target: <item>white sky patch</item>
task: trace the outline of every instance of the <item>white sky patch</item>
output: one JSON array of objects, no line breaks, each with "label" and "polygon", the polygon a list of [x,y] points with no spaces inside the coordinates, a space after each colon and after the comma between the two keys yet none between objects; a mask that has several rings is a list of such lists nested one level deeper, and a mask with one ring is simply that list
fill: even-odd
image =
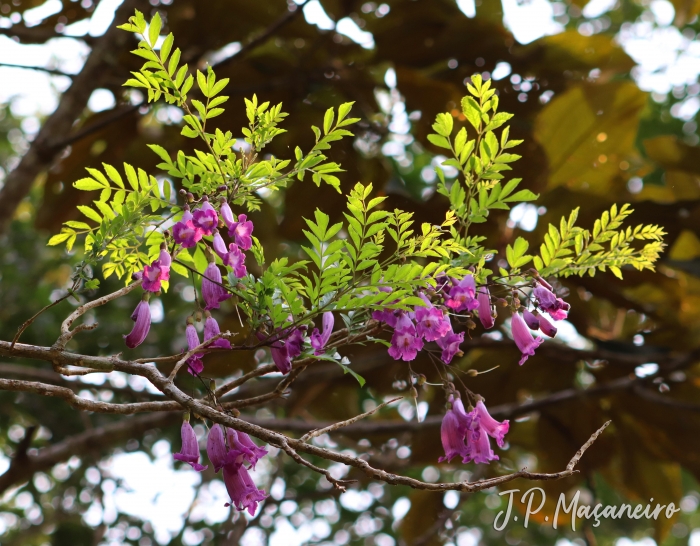
[{"label": "white sky patch", "polygon": [[551,321],[557,329],[557,334],[554,339],[559,341],[574,349],[583,350],[593,349],[594,345],[591,341],[580,335],[574,325],[565,319],[560,321]]},{"label": "white sky patch", "polygon": [[116,101],[112,92],[106,89],[98,88],[93,91],[88,101],[88,108],[94,112],[98,112],[114,108]]},{"label": "white sky patch", "polygon": [[[94,509],[86,518],[91,525],[99,517],[109,522],[114,513],[114,508],[118,508],[121,512],[152,522],[158,543],[167,544],[171,539],[172,534],[179,532],[184,523],[184,516],[194,499],[194,487],[200,483],[201,479],[198,473],[190,469],[174,470],[172,456],[168,442],[162,441],[163,446],[156,445],[157,458],[153,461],[143,452],[114,455],[104,463],[103,468],[114,480],[121,480],[122,485],[116,488],[106,487],[104,503],[106,507],[101,516]],[[217,495],[210,498],[218,501]]]},{"label": "white sky patch", "polygon": [[653,0],[650,5],[650,9],[653,14],[658,25],[663,26],[667,26],[671,24],[675,17],[675,8],[668,0]]},{"label": "white sky patch", "polygon": [[[303,11],[305,19],[307,23],[315,25],[324,30],[331,30],[335,28],[335,23],[327,14],[318,0],[312,0],[304,6]],[[303,0],[294,0],[299,4],[301,4]]]},{"label": "white sky patch", "polygon": [[507,226],[512,228],[517,227],[525,231],[532,231],[536,228],[538,221],[538,211],[536,206],[530,203],[520,203],[511,209]]},{"label": "white sky patch", "polygon": [[583,9],[582,12],[583,15],[588,18],[595,18],[599,17],[614,8],[618,0],[590,0]]},{"label": "white sky patch", "polygon": [[60,0],[49,0],[41,5],[30,9],[24,12],[23,18],[27,26],[31,27],[37,25],[50,16],[60,12],[62,9],[62,4]]},{"label": "white sky patch", "polygon": [[348,16],[337,22],[336,31],[348,37],[352,40],[366,49],[372,49],[375,45],[373,36],[370,32],[364,31],[351,19]]},{"label": "white sky patch", "polygon": [[635,368],[635,375],[641,378],[649,376],[655,374],[659,369],[658,364],[654,363],[645,363]]},{"label": "white sky patch", "polygon": [[474,18],[476,14],[475,0],[457,0],[457,4],[459,8],[466,16],[470,18]]},{"label": "white sky patch", "polygon": [[[657,543],[652,539],[647,537],[638,541],[634,541],[630,539],[626,538],[622,538],[616,541],[615,546],[657,546]],[[693,544],[692,539],[690,544]]]},{"label": "white sky patch", "polygon": [[512,69],[510,64],[502,61],[497,63],[491,75],[492,79],[497,81],[503,79],[511,74]]},{"label": "white sky patch", "polygon": [[526,44],[544,36],[558,33],[563,31],[564,27],[553,19],[553,9],[548,0],[532,0],[528,2],[520,2],[516,0],[503,0],[504,24],[513,34],[516,40],[522,44]]}]

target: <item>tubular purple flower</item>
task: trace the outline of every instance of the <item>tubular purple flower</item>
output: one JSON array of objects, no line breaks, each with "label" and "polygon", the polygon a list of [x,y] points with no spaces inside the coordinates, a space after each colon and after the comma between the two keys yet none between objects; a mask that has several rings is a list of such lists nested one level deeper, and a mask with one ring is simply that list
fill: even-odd
[{"label": "tubular purple flower", "polygon": [[541,309],[549,314],[552,319],[557,320],[562,320],[567,318],[570,305],[562,300],[561,298],[557,298],[554,293],[543,286],[539,285],[533,289],[533,295],[537,298],[538,304]]},{"label": "tubular purple flower", "polygon": [[220,207],[219,211],[222,218],[226,226],[230,229],[234,223],[234,219],[232,211],[228,203],[227,202],[223,202]]},{"label": "tubular purple flower", "polygon": [[208,201],[204,200],[200,209],[194,211],[193,216],[193,225],[202,230],[202,235],[211,235],[218,224],[218,216],[215,210]]},{"label": "tubular purple flower", "polygon": [[225,301],[233,296],[222,287],[222,277],[218,268],[214,262],[210,262],[205,271],[202,281],[202,295],[205,302],[205,310],[218,309],[220,302]]},{"label": "tubular purple flower", "polygon": [[[203,363],[201,359],[203,355],[202,353],[196,353],[187,360],[188,368],[188,372],[193,375],[199,375],[203,370]],[[200,345],[199,338],[196,329],[192,323],[188,323],[186,330],[186,337],[188,345],[188,351],[191,351]]]},{"label": "tubular purple flower", "polygon": [[476,309],[479,305],[475,298],[476,285],[473,275],[468,274],[460,281],[452,279],[453,286],[449,289],[445,305],[456,312],[460,312],[464,310],[470,311]]},{"label": "tubular purple flower", "polygon": [[530,329],[535,330],[539,330],[540,325],[537,315],[536,317],[533,313],[526,309],[524,309],[522,314],[525,322]]},{"label": "tubular purple flower", "polygon": [[132,349],[140,345],[145,339],[149,332],[151,324],[150,306],[147,300],[141,300],[130,317],[134,321],[134,325],[130,334],[123,336],[127,347]]},{"label": "tubular purple flower", "polygon": [[[217,321],[209,314],[205,320],[204,333],[204,340],[205,342],[219,334],[220,334],[220,329]],[[229,340],[221,338],[219,338],[209,346],[216,347],[226,349],[230,349],[232,348]]]},{"label": "tubular purple flower", "polygon": [[471,433],[469,439],[470,454],[474,462],[478,464],[488,464],[492,460],[499,460],[499,458],[493,451],[491,447],[488,435],[484,427],[477,420],[474,429]]},{"label": "tubular purple flower", "polygon": [[233,223],[229,228],[229,235],[234,239],[236,244],[243,250],[249,250],[252,245],[252,239],[251,235],[254,228],[252,221],[248,221],[246,214],[240,214],[238,217],[238,221]]},{"label": "tubular purple flower", "polygon": [[227,449],[224,438],[223,432],[219,424],[214,424],[211,428],[208,435],[206,448],[208,457],[213,466],[216,474],[227,463]]},{"label": "tubular purple flower", "polygon": [[511,324],[511,329],[514,340],[522,355],[518,365],[522,365],[527,360],[529,356],[533,356],[537,347],[544,341],[542,338],[534,338],[530,331],[522,316],[517,312],[513,314]]},{"label": "tubular purple flower", "polygon": [[437,340],[437,344],[442,350],[441,359],[446,364],[450,364],[454,356],[457,355],[461,356],[463,354],[459,347],[464,340],[464,331],[457,334],[453,332],[448,332],[444,337]]},{"label": "tubular purple flower", "polygon": [[543,314],[539,314],[537,317],[539,326],[542,332],[546,335],[550,337],[555,337],[557,332],[557,328],[550,322],[545,318]]},{"label": "tubular purple flower", "polygon": [[302,325],[301,327],[294,329],[287,339],[285,343],[287,348],[288,354],[291,359],[295,358],[301,354],[303,348],[304,338],[304,333],[307,327]]},{"label": "tubular purple flower", "polygon": [[323,333],[321,334],[317,328],[314,329],[311,335],[311,345],[315,350],[315,355],[320,355],[324,354],[326,345],[332,332],[334,325],[334,317],[332,312],[324,312],[322,320]]},{"label": "tubular purple flower", "polygon": [[224,482],[232,502],[226,506],[233,505],[240,511],[247,509],[250,515],[254,514],[257,508],[258,503],[266,498],[265,490],[258,490],[254,484],[248,472],[243,465],[226,464],[223,469]]},{"label": "tubular purple flower", "polygon": [[203,471],[209,467],[199,464],[200,451],[195,433],[189,421],[183,421],[181,429],[182,448],[180,452],[173,455],[174,459],[190,464],[195,471]]},{"label": "tubular purple flower", "polygon": [[142,278],[142,288],[147,291],[152,292],[157,292],[161,290],[161,281],[169,281],[169,276],[171,260],[170,256],[165,250],[161,250],[159,258],[155,260],[149,265],[145,265]]},{"label": "tubular purple flower", "polygon": [[389,355],[396,360],[412,361],[416,358],[417,354],[423,347],[423,341],[416,334],[416,329],[413,323],[406,313],[400,313],[397,319],[394,333],[391,340],[391,346],[388,351]]},{"label": "tubular purple flower", "polygon": [[381,322],[385,322],[389,327],[395,328],[398,318],[396,314],[393,310],[383,310],[381,311],[373,311],[372,316],[373,319]]},{"label": "tubular purple flower", "polygon": [[479,288],[477,299],[479,319],[485,329],[489,329],[492,328],[495,322],[491,312],[491,306],[490,293],[487,286],[483,286]]},{"label": "tubular purple flower", "polygon": [[424,307],[415,307],[416,331],[418,336],[423,338],[427,341],[435,341],[445,336],[451,329],[451,325],[449,320],[440,309],[434,307],[425,297],[424,299],[428,305]]},{"label": "tubular purple flower", "polygon": [[446,412],[441,425],[441,440],[445,455],[438,459],[439,462],[450,462],[456,456],[462,457],[463,463],[468,463],[471,457],[468,449],[464,442],[464,432],[454,412],[451,409]]},{"label": "tubular purple flower", "polygon": [[288,374],[291,370],[291,359],[284,343],[277,341],[271,347],[271,354],[275,364],[281,373]]},{"label": "tubular purple flower", "polygon": [[224,261],[228,253],[225,243],[218,230],[214,230],[212,246],[217,255]]},{"label": "tubular purple flower", "polygon": [[500,423],[491,417],[483,401],[479,400],[476,405],[475,412],[479,424],[487,434],[496,440],[499,447],[504,447],[504,437],[507,433],[509,429],[509,421],[505,420]]},{"label": "tubular purple flower", "polygon": [[238,431],[234,431],[231,429],[227,429],[228,434],[229,446],[243,454],[244,459],[248,461],[254,470],[259,459],[260,459],[269,453],[265,448],[257,446],[246,433]]},{"label": "tubular purple flower", "polygon": [[229,243],[229,252],[224,256],[222,258],[224,265],[233,269],[234,275],[238,278],[244,278],[247,274],[247,270],[245,264],[245,256],[243,253],[235,243]]},{"label": "tubular purple flower", "polygon": [[183,214],[182,219],[173,226],[173,240],[184,248],[189,248],[194,247],[203,235],[202,229],[194,225],[192,213],[187,209]]}]

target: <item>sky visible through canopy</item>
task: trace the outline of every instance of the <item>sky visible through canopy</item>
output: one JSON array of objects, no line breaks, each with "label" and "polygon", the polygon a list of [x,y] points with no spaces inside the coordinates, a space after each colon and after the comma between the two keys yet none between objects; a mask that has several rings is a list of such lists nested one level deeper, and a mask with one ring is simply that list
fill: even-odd
[{"label": "sky visible through canopy", "polygon": [[[175,470],[171,454],[174,449],[162,439],[153,450],[156,457],[152,462],[143,452],[117,455],[107,460],[104,469],[115,479],[104,484],[104,505],[95,503],[85,516],[86,523],[95,526],[116,516],[115,507],[151,521],[160,543],[167,543],[171,534],[179,531],[201,477],[189,470]],[[696,85],[700,72],[700,41],[686,36],[671,24],[675,15],[673,5],[665,0],[653,0],[641,21],[624,25],[618,37],[620,43],[637,64],[632,74],[640,88],[653,93],[653,99],[661,101],[677,85]],[[90,19],[65,27],[65,38],[54,39],[43,45],[23,45],[0,35],[0,64],[49,68],[72,74],[78,73],[89,51],[88,46],[70,36],[100,36],[111,24],[120,0],[101,0]],[[60,93],[69,86],[69,78],[21,68],[0,66],[0,103],[11,103],[14,115],[23,118],[22,129],[30,136],[40,128],[37,116],[47,115],[55,109]],[[503,0],[504,23],[520,43],[527,44],[543,36],[562,32],[564,27],[554,19],[563,15],[564,4],[542,0]],[[348,18],[333,22],[316,0],[304,6],[305,21],[326,30],[334,29],[370,50],[374,45],[373,37]],[[186,516],[193,521],[222,521],[230,513],[223,505],[228,499],[223,482],[215,480],[201,489],[194,510]],[[297,529],[290,524],[279,526],[269,544],[292,546],[330,533],[326,520],[319,518]],[[528,231],[534,230],[539,213],[534,205],[521,205],[511,211],[510,222]],[[49,0],[42,5],[24,13],[25,23],[30,26],[61,10],[60,0]],[[700,108],[700,98],[691,95],[673,108],[672,114],[679,119],[691,120]],[[361,512],[368,501],[368,492],[347,491],[339,499],[344,508]],[[92,94],[88,107],[95,112],[112,108],[116,103],[111,91],[99,89]],[[583,15],[593,20],[613,8],[616,0],[591,0],[583,10]],[[570,323],[560,322],[560,338],[580,349],[584,340]],[[470,546],[478,543],[480,534],[475,530],[460,534],[457,546]],[[511,77],[510,64],[501,61],[491,75],[496,81]],[[88,377],[97,385],[107,380],[115,384],[126,381],[125,377],[113,372],[109,377],[97,374]],[[392,513],[397,520],[408,512],[409,500],[401,497],[393,506]],[[456,0],[465,17],[475,17],[474,0]],[[280,499],[284,496],[283,482],[278,480],[271,489],[272,498]],[[292,516],[296,504],[285,500],[279,510],[284,516]],[[637,543],[621,538],[616,546],[648,545],[655,544],[650,538]],[[246,546],[260,543],[254,532],[245,534],[241,543]],[[590,22],[579,25],[580,34],[589,35],[597,31]],[[457,504],[456,492],[448,492],[443,501],[448,508]],[[389,88],[395,87],[396,77],[391,68],[384,77]],[[411,404],[402,407],[401,415],[407,419],[414,418]],[[230,55],[241,46],[234,42],[219,53]],[[392,132],[402,134],[401,116],[396,116]],[[700,533],[696,532],[690,536],[690,546],[700,546]],[[7,469],[10,461],[0,455],[0,475]],[[163,320],[162,308],[152,310],[154,322]],[[0,27],[10,26],[10,19],[0,16]],[[200,437],[205,434],[199,424],[195,429]],[[29,493],[22,493],[28,502],[32,502]],[[562,539],[557,546],[572,544]],[[115,480],[123,480],[123,486],[118,488]],[[5,524],[0,519],[0,535]],[[17,505],[21,508],[22,500],[18,496]],[[92,394],[86,391],[81,396],[88,397]],[[377,9],[390,9],[385,4]],[[266,470],[261,462],[262,476]]]}]

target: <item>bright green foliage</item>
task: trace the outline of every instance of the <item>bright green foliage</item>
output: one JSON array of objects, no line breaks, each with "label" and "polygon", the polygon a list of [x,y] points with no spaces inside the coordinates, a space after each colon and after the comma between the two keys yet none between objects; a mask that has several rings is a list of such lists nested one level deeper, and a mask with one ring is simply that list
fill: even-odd
[{"label": "bright green foliage", "polygon": [[[483,247],[484,237],[469,235],[470,225],[487,221],[491,210],[507,210],[514,204],[538,198],[530,190],[517,190],[521,179],[506,180],[505,174],[520,156],[507,151],[521,143],[509,138],[508,113],[498,112],[498,98],[490,83],[475,75],[461,106],[469,126],[456,129],[452,114],[439,114],[428,138],[433,145],[450,150],[453,157],[443,163],[458,170],[461,176],[449,185],[438,167],[438,192],[448,198],[450,206],[441,225],[422,224],[418,230],[409,211],[383,209],[385,197],[373,197],[373,184],[357,183],[348,194],[344,220],[336,223],[320,209],[305,220],[307,244],[301,246],[309,259],[292,263],[287,258],[266,263],[262,246],[254,237],[251,253],[262,273],[238,278],[229,274],[227,290],[238,297],[238,304],[255,332],[309,324],[316,315],[329,310],[339,311],[351,333],[363,327],[373,310],[408,309],[424,304],[416,293],[436,286],[438,276],[464,277],[470,267],[479,283],[502,283],[507,289],[528,284],[522,269],[531,264],[544,276],[582,275],[609,268],[620,277],[623,265],[650,269],[663,247],[661,229],[653,225],[618,230],[631,211],[627,205],[607,211],[590,232],[575,226],[577,209],[557,227],[551,225],[537,256],[528,255],[529,242],[520,237],[506,249],[509,270],[500,268],[501,277],[493,278],[486,264],[496,252]],[[226,78],[218,81],[212,68],[190,74],[187,65],[179,66],[180,53],[171,34],[165,38],[159,52],[154,49],[162,24],[157,14],[148,25],[139,11],[122,29],[140,34],[142,41],[133,53],[145,59],[143,67],[125,85],[147,89],[149,102],[162,99],[184,110],[182,136],[201,139],[205,148],[188,155],[179,150],[173,159],[160,145],[149,146],[161,160],[157,167],[176,180],[195,203],[206,196],[215,207],[221,198],[248,211],[260,208],[259,190],[275,191],[309,174],[317,186],[323,182],[342,192],[338,174],[343,169],[324,155],[334,141],[354,135],[346,128],[359,120],[348,116],[353,103],[326,110],[321,127],[312,126],[316,142],[307,154],[296,146],[294,159],[259,158],[259,152],[284,130],[280,126],[286,116],[281,106],[258,101],[257,96],[244,100],[249,127],[241,129],[244,146],[230,132],[208,126],[208,121],[224,112]],[[66,243],[70,250],[79,234],[85,234],[85,263],[94,265],[101,261],[104,278],[112,274],[128,279],[158,255],[166,221],[179,221],[183,210],[174,203],[169,180],[160,183],[152,176],[125,163],[126,184],[117,169],[105,163],[104,172],[88,168],[90,177],[75,182],[76,189],[101,192],[93,207],[78,207],[96,226],[83,222],[69,222],[48,244]],[[171,245],[173,271],[186,276],[193,271],[198,279],[207,267],[209,236],[192,248],[184,249]],[[651,241],[639,249],[632,245],[635,240]]]}]

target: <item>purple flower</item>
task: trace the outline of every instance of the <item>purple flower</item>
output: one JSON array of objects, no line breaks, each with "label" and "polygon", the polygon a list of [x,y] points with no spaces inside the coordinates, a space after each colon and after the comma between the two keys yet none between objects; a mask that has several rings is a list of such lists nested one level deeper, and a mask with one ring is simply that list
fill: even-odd
[{"label": "purple flower", "polygon": [[475,298],[476,285],[473,275],[468,274],[460,281],[452,279],[453,286],[449,290],[445,305],[456,312],[460,312],[464,310],[475,310],[479,305]]},{"label": "purple flower", "polygon": [[489,437],[484,427],[480,423],[477,419],[468,439],[470,455],[474,462],[480,464],[487,464],[492,460],[499,460],[499,458],[493,451],[490,444]]},{"label": "purple flower", "polygon": [[278,368],[284,375],[291,371],[291,364],[292,360],[301,354],[304,341],[304,332],[307,326],[303,326],[294,329],[285,339],[281,339],[284,335],[284,331],[280,331],[275,337],[275,341],[271,344],[271,352],[274,362]]},{"label": "purple flower", "polygon": [[[196,353],[187,360],[188,368],[188,372],[193,375],[199,375],[203,370],[203,363],[201,359],[203,355],[202,353]],[[186,330],[186,337],[188,345],[188,351],[191,351],[200,345],[199,338],[196,329],[192,323],[188,323]]]},{"label": "purple flower", "polygon": [[489,329],[493,327],[494,323],[494,319],[491,312],[491,304],[489,288],[486,286],[479,288],[477,299],[479,319],[485,329]]},{"label": "purple flower", "polygon": [[193,220],[193,216],[189,210],[185,210],[183,214],[182,219],[173,226],[173,238],[177,244],[181,245],[184,248],[189,248],[194,247],[203,235],[202,229],[194,225]]},{"label": "purple flower", "polygon": [[252,241],[251,234],[254,228],[252,221],[248,221],[246,214],[239,214],[237,222],[233,222],[229,228],[229,236],[234,238],[235,242],[241,249],[246,250],[250,249],[252,245]]},{"label": "purple flower", "polygon": [[496,440],[499,447],[504,447],[504,437],[509,429],[509,421],[505,420],[500,423],[491,417],[483,401],[479,400],[476,405],[475,411],[475,415],[481,428],[490,436]]},{"label": "purple flower", "polygon": [[393,328],[395,327],[398,319],[397,314],[392,310],[383,310],[381,311],[373,311],[372,316],[373,319],[385,323],[389,326]]},{"label": "purple flower", "polygon": [[315,350],[315,355],[320,355],[324,354],[326,345],[330,337],[334,324],[334,317],[332,312],[325,312],[322,319],[323,329],[322,335],[316,327],[311,334],[311,345]]},{"label": "purple flower", "polygon": [[224,261],[228,252],[225,243],[218,230],[214,230],[214,234],[212,246],[217,255]]},{"label": "purple flower", "polygon": [[530,329],[535,330],[539,330],[539,322],[538,317],[528,310],[524,309],[522,314],[525,322]]},{"label": "purple flower", "polygon": [[417,354],[423,347],[423,342],[421,338],[417,336],[415,327],[413,323],[406,313],[401,313],[397,319],[394,333],[391,340],[391,346],[388,351],[389,355],[396,360],[412,361],[416,358]]},{"label": "purple flower", "polygon": [[[205,342],[219,334],[220,334],[220,329],[218,324],[216,320],[209,314],[205,320],[204,333],[204,342]],[[232,348],[230,343],[228,339],[219,338],[209,346],[212,347],[216,347],[226,349],[230,349]]]},{"label": "purple flower", "polygon": [[511,329],[514,341],[522,354],[519,364],[521,365],[527,360],[529,356],[533,356],[536,348],[544,341],[542,338],[535,338],[531,333],[525,321],[521,315],[517,312],[513,314],[511,322]]},{"label": "purple flower", "polygon": [[223,432],[219,424],[214,424],[210,430],[208,436],[206,449],[208,458],[213,465],[216,473],[226,464],[228,451],[225,442]]},{"label": "purple flower", "polygon": [[246,276],[247,272],[245,264],[245,256],[235,243],[229,243],[229,251],[222,258],[224,265],[233,269],[234,275],[238,278],[242,278]]},{"label": "purple flower", "polygon": [[173,455],[174,459],[188,463],[197,471],[202,471],[209,467],[199,464],[200,451],[195,433],[192,427],[188,421],[183,421],[181,429],[182,448],[180,452]]},{"label": "purple flower", "polygon": [[220,213],[223,220],[226,225],[230,230],[234,223],[234,219],[233,214],[229,205],[227,202],[223,202],[220,207]]},{"label": "purple flower", "polygon": [[543,286],[539,285],[534,288],[533,293],[537,299],[539,307],[550,315],[555,320],[562,320],[567,318],[570,305],[562,300],[561,298],[557,298],[555,294]]},{"label": "purple flower", "polygon": [[288,374],[291,370],[291,358],[290,358],[286,347],[283,342],[277,342],[271,346],[271,354],[274,362],[280,372],[284,374]]},{"label": "purple flower", "polygon": [[148,301],[144,300],[141,300],[130,317],[134,321],[134,325],[130,334],[123,336],[127,347],[132,349],[138,346],[144,341],[150,330],[151,322],[150,307]]},{"label": "purple flower", "polygon": [[451,325],[449,320],[440,309],[434,307],[421,293],[421,295],[428,305],[424,307],[415,307],[416,330],[417,335],[423,338],[427,341],[435,341],[445,336],[451,329]]},{"label": "purple flower", "polygon": [[210,262],[205,271],[202,281],[202,295],[205,302],[205,310],[218,309],[220,302],[225,301],[233,296],[225,290],[222,285],[222,277],[218,268],[214,262]]},{"label": "purple flower", "polygon": [[450,364],[455,355],[461,355],[462,353],[459,347],[464,340],[464,331],[457,334],[451,331],[447,333],[444,337],[437,340],[437,344],[442,350],[441,360],[446,364]]},{"label": "purple flower", "polygon": [[161,282],[169,280],[170,267],[171,263],[171,255],[164,249],[162,248],[158,259],[154,260],[150,266],[145,264],[142,278],[143,280],[142,285],[143,289],[150,292],[157,292],[161,290]]},{"label": "purple flower", "polygon": [[544,334],[550,337],[555,337],[557,332],[557,328],[550,322],[545,318],[543,314],[540,314],[537,316],[539,327]]},{"label": "purple flower", "polygon": [[248,461],[253,469],[254,469],[259,459],[267,455],[268,451],[264,448],[257,446],[246,433],[227,428],[227,437],[230,449],[235,450],[243,455],[243,459]]},{"label": "purple flower", "polygon": [[226,464],[223,468],[223,472],[224,482],[232,502],[226,506],[234,505],[238,511],[248,509],[249,515],[253,516],[257,508],[258,502],[264,500],[267,496],[264,490],[258,490],[254,484],[247,470],[243,465],[237,464]]},{"label": "purple flower", "polygon": [[443,447],[445,451],[445,456],[438,458],[439,462],[448,462],[456,456],[462,457],[463,463],[467,463],[471,460],[471,456],[469,448],[465,442],[472,426],[473,416],[465,412],[461,400],[450,395],[450,400],[452,407],[448,409],[441,425],[441,439]]},{"label": "purple flower", "polygon": [[218,224],[218,216],[215,210],[208,201],[205,200],[202,204],[201,208],[194,211],[193,216],[193,223],[195,227],[200,229],[203,235],[211,235]]}]

